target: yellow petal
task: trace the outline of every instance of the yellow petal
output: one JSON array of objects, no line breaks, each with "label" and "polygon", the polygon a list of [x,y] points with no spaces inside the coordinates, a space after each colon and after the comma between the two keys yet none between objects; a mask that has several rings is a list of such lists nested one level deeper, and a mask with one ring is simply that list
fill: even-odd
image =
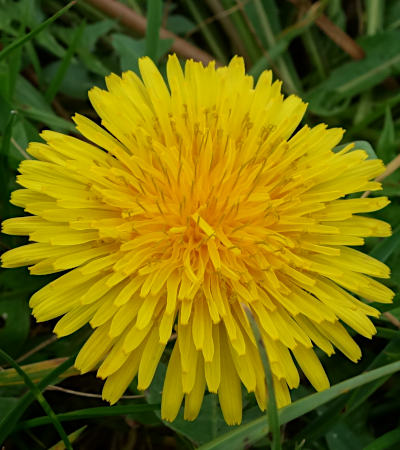
[{"label": "yellow petal", "polygon": [[164,382],[161,405],[161,413],[162,419],[170,422],[174,421],[179,411],[183,399],[183,395],[181,376],[180,353],[178,343],[175,343],[169,362]]}]

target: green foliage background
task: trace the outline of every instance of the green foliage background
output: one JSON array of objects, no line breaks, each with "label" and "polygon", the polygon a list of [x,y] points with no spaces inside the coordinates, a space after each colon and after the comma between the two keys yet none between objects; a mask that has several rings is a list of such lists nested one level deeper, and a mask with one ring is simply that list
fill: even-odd
[{"label": "green foliage background", "polygon": [[[58,13],[67,4],[59,0],[0,0],[0,219],[20,215],[24,212],[8,203],[9,193],[16,187],[15,176],[19,162],[27,157],[25,150],[29,141],[41,141],[40,131],[47,128],[76,135],[70,116],[76,111],[96,120],[87,98],[87,91],[94,85],[104,87],[104,77],[111,72],[138,71],[137,58],[147,54],[156,60],[161,71],[165,71],[165,56],[171,49],[173,39],[158,39],[160,25],[225,64],[236,53],[244,56],[249,73],[256,77],[268,67],[283,81],[285,93],[296,93],[310,103],[304,122],[311,124],[322,122],[348,129],[343,142],[358,140],[371,156],[395,165],[400,141],[400,2],[396,0],[329,0],[320,2],[275,0],[181,0],[119,1],[147,19],[149,25],[145,34],[105,14],[99,6],[103,2],[82,0]],[[224,423],[214,395],[207,394],[199,417],[194,423],[185,422],[180,414],[173,424],[162,422],[159,412],[160,395],[167,357],[162,361],[150,390],[141,396],[134,381],[126,397],[113,407],[108,407],[99,397],[102,383],[92,374],[77,377],[72,365],[74,356],[89,333],[87,328],[57,342],[52,336],[53,323],[36,324],[30,316],[28,301],[31,294],[49,281],[51,276],[33,277],[24,269],[13,269],[0,272],[0,391],[0,442],[7,449],[77,448],[82,449],[188,449],[200,446],[204,449],[281,448],[287,449],[376,450],[400,448],[400,329],[400,308],[397,294],[393,305],[377,306],[390,314],[375,320],[379,334],[371,341],[355,336],[363,351],[362,361],[356,366],[337,353],[330,358],[320,355],[334,388],[316,395],[306,382],[292,393],[294,404],[278,412],[280,427],[268,424],[268,418],[260,412],[251,396],[244,395],[244,421],[241,427],[228,427]],[[400,281],[400,170],[384,179],[384,195],[389,195],[393,203],[373,216],[391,222],[394,236],[385,240],[370,238],[364,250],[390,265],[393,275],[388,285],[398,293]],[[0,251],[25,243],[24,239],[0,235]],[[345,30],[350,49],[359,52],[360,60],[350,58],[339,30]],[[329,37],[321,28],[321,13],[335,34]]]}]

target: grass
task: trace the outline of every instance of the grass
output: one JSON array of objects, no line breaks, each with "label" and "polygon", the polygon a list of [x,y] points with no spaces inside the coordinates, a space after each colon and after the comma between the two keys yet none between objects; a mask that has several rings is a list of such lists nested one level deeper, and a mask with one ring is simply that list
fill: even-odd
[{"label": "grass", "polygon": [[[275,77],[283,80],[285,92],[301,95],[309,104],[305,122],[312,125],[322,122],[347,129],[343,142],[360,141],[371,157],[377,156],[396,170],[400,139],[399,53],[400,31],[400,8],[397,0],[323,1],[310,5],[301,1],[255,0],[169,1],[119,0],[120,4],[149,20],[147,30],[127,19],[126,10],[104,10],[100,2],[83,0],[66,4],[60,0],[0,0],[0,219],[21,215],[21,211],[8,203],[9,193],[16,188],[15,177],[18,165],[26,156],[27,142],[41,140],[39,134],[44,128],[76,135],[71,117],[76,111],[95,119],[86,92],[93,86],[104,87],[104,76],[112,72],[119,74],[126,69],[138,71],[137,58],[146,54],[156,60],[161,71],[165,73],[166,53],[173,51],[225,63],[236,53],[244,56],[249,73],[256,77],[265,69],[272,69]],[[400,408],[400,307],[397,294],[394,303],[380,308],[386,313],[374,321],[379,333],[371,340],[355,337],[364,354],[357,366],[338,355],[320,357],[333,387],[317,394],[305,383],[292,393],[293,404],[277,412],[272,399],[268,415],[259,411],[252,396],[244,394],[243,424],[232,429],[225,425],[213,395],[207,394],[199,417],[194,423],[186,422],[179,416],[172,424],[161,421],[159,402],[165,363],[158,368],[153,384],[143,398],[125,398],[111,408],[100,399],[79,397],[60,390],[45,390],[49,386],[57,384],[66,389],[87,393],[100,393],[102,384],[93,374],[74,376],[72,355],[76,353],[90,332],[86,328],[58,341],[50,340],[54,323],[36,324],[30,317],[29,296],[54,276],[30,277],[26,268],[0,271],[0,355],[5,373],[0,372],[0,444],[7,448],[39,450],[45,448],[191,449],[199,446],[204,449],[272,448],[313,450],[398,449],[400,444],[398,412]],[[391,197],[391,205],[371,216],[390,222],[394,231],[390,239],[368,239],[364,251],[388,264],[393,272],[388,286],[399,293],[400,276],[400,171],[394,170],[383,182],[383,194]],[[0,250],[6,250],[25,242],[22,238],[0,235]],[[167,29],[184,40],[177,45],[173,38],[164,39],[163,29]],[[135,381],[130,387],[130,394],[138,394]],[[264,363],[268,375],[269,364],[266,357]],[[360,59],[352,59],[355,55],[365,55]]]}]

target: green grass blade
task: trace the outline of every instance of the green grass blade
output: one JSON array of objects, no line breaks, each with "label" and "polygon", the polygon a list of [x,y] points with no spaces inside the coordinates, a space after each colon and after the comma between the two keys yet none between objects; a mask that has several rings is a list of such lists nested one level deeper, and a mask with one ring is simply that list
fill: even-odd
[{"label": "green grass blade", "polygon": [[[9,410],[7,414],[0,420],[0,445],[14,429],[18,421],[24,412],[35,399],[31,391],[29,391],[21,397],[13,408]],[[56,368],[36,385],[38,390],[42,391],[46,387],[53,382],[64,372],[73,365],[76,356],[74,355]]]},{"label": "green grass blade", "polygon": [[[59,434],[67,450],[73,450],[70,442],[66,433],[54,412],[49,404],[44,397],[37,385],[34,384],[30,378],[26,373],[14,359],[10,357],[7,353],[0,349],[0,357],[16,370],[21,377],[24,381],[26,385],[29,389],[47,415],[49,419]],[[0,422],[0,433],[10,431],[5,429]],[[2,442],[1,437],[0,442]]]},{"label": "green grass blade", "polygon": [[[148,404],[144,403],[142,404],[137,404],[117,406],[96,407],[92,408],[87,408],[66,413],[57,414],[57,417],[60,422],[66,421],[70,421],[103,417],[108,417],[131,414],[141,412],[147,412],[156,410],[160,408],[160,404]],[[48,416],[43,416],[21,422],[17,428],[21,429],[31,428],[51,423]]]},{"label": "green grass blade", "polygon": [[28,41],[25,45],[25,47],[27,54],[34,69],[34,71],[37,77],[39,86],[42,88],[44,83],[43,78],[43,73],[40,61],[33,44],[32,41]]},{"label": "green grass blade", "polygon": [[[265,40],[268,44],[269,49],[273,48],[277,43],[275,32],[279,26],[278,22],[272,24],[271,20],[277,10],[274,0],[269,1],[264,4],[262,4],[261,0],[254,0],[254,6],[256,10],[258,19],[261,25]],[[288,53],[284,56],[280,57],[277,63],[279,75],[284,83],[284,88],[290,93],[301,93],[301,83],[292,63]],[[267,8],[267,13],[265,8]]]},{"label": "green grass blade", "polygon": [[[79,437],[82,433],[87,427],[86,425],[69,434],[68,437],[71,443],[72,443],[79,438]],[[51,450],[64,450],[65,447],[64,446],[62,441],[61,441],[48,449]]]},{"label": "green grass blade", "polygon": [[[389,377],[389,376],[377,380],[367,385],[357,388],[351,395],[346,405],[346,410],[345,415],[348,416],[355,410],[362,405],[366,399],[374,393]],[[395,339],[391,340],[373,361],[369,366],[368,370],[376,368],[392,362],[398,361],[400,357],[400,338],[398,337]]]},{"label": "green grass blade", "polygon": [[394,445],[400,443],[400,428],[397,428],[381,436],[373,442],[365,447],[364,450],[385,450],[390,448],[394,448]]},{"label": "green grass blade", "polygon": [[308,50],[308,54],[317,71],[319,78],[323,81],[327,76],[327,70],[324,63],[323,59],[322,59],[320,50],[318,47],[318,43],[313,28],[304,31],[302,37],[304,46]]},{"label": "green grass blade", "polygon": [[[400,361],[366,372],[337,384],[324,391],[312,394],[295,402],[279,411],[280,426],[285,424],[344,394],[353,389],[392,374],[400,370]],[[268,432],[268,424],[266,424],[265,417],[261,417],[242,426],[233,431],[229,432],[210,442],[200,447],[201,450],[224,450],[227,448],[244,448],[245,445],[250,445],[258,440]]]},{"label": "green grass blade", "polygon": [[227,10],[231,9],[229,16],[239,35],[253,64],[260,58],[262,53],[248,25],[244,19],[242,11],[236,9],[237,5],[237,2],[233,0],[221,0],[223,7]]},{"label": "green grass blade", "polygon": [[269,427],[273,437],[271,449],[274,450],[281,450],[281,445],[280,428],[279,419],[272,374],[269,361],[267,350],[262,343],[259,330],[252,316],[248,314],[252,329],[256,339],[266,378],[268,393],[267,415]]},{"label": "green grass blade", "polygon": [[82,22],[79,27],[75,30],[70,44],[59,67],[48,88],[45,93],[45,98],[49,104],[51,103],[58,91],[60,87],[75,51],[76,51],[81,39],[83,31],[87,23]]},{"label": "green grass blade", "polygon": [[376,328],[377,332],[377,336],[382,338],[392,340],[390,339],[395,339],[400,338],[400,330],[395,330],[377,326]]},{"label": "green grass blade", "polygon": [[185,2],[192,16],[201,30],[205,39],[211,50],[216,59],[221,63],[226,63],[226,58],[217,38],[215,37],[211,27],[207,26],[205,19],[199,7],[198,2],[194,2],[193,0],[186,0]]},{"label": "green grass blade", "polygon": [[[322,437],[326,433],[345,416],[347,416],[369,398],[389,377],[383,377],[379,379],[357,388],[351,393],[344,395],[337,399],[325,409],[321,415],[319,415],[304,427],[299,432],[294,439],[299,442],[303,439],[309,439],[316,440]],[[385,365],[399,360],[400,350],[400,331],[386,330],[392,332],[391,339],[392,339],[371,363],[366,370],[369,371]],[[343,415],[343,410],[346,413]]]},{"label": "green grass blade", "polygon": [[162,4],[161,0],[149,0],[148,3],[147,18],[147,22],[145,42],[145,51],[146,55],[150,57],[155,62],[157,58],[157,54],[159,39],[159,31],[161,26],[162,14]]},{"label": "green grass blade", "polygon": [[383,21],[384,16],[385,2],[378,0],[366,0],[367,18],[367,35],[373,35],[382,29]]},{"label": "green grass blade", "polygon": [[76,3],[76,1],[72,1],[48,19],[35,28],[30,32],[15,41],[0,51],[0,61],[4,59],[8,55],[16,49],[23,45],[26,42],[30,40],[43,30],[62,15]]}]

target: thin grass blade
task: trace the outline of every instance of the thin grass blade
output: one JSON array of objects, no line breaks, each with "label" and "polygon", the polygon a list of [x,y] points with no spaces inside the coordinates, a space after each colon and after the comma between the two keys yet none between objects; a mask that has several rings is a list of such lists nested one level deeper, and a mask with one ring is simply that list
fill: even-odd
[{"label": "thin grass blade", "polygon": [[[147,412],[161,409],[159,404],[148,404],[144,403],[142,404],[138,404],[114,406],[87,408],[66,413],[57,414],[57,417],[60,422],[105,417],[110,417],[131,414],[141,412]],[[21,429],[31,428],[51,423],[48,416],[43,416],[21,422],[17,428]]]},{"label": "thin grass blade", "polygon": [[0,349],[0,357],[15,369],[24,381],[26,385],[29,389],[49,418],[54,427],[57,431],[61,438],[67,450],[73,450],[72,446],[65,431],[62,426],[53,410],[42,394],[38,386],[34,384],[30,378],[17,362],[11,357],[7,353]]},{"label": "thin grass blade", "polygon": [[[0,445],[6,439],[8,435],[12,433],[17,423],[24,412],[34,400],[35,397],[30,389],[27,393],[22,396],[16,404],[0,421]],[[46,387],[53,382],[65,371],[73,365],[76,355],[74,355],[54,369],[54,370],[39,382],[36,386],[39,391],[41,391]]]},{"label": "thin grass blade", "polygon": [[48,19],[35,28],[30,32],[15,41],[0,51],[0,61],[4,59],[8,55],[16,49],[21,46],[26,42],[30,40],[43,30],[62,15],[76,3],[76,1],[72,1]]}]

